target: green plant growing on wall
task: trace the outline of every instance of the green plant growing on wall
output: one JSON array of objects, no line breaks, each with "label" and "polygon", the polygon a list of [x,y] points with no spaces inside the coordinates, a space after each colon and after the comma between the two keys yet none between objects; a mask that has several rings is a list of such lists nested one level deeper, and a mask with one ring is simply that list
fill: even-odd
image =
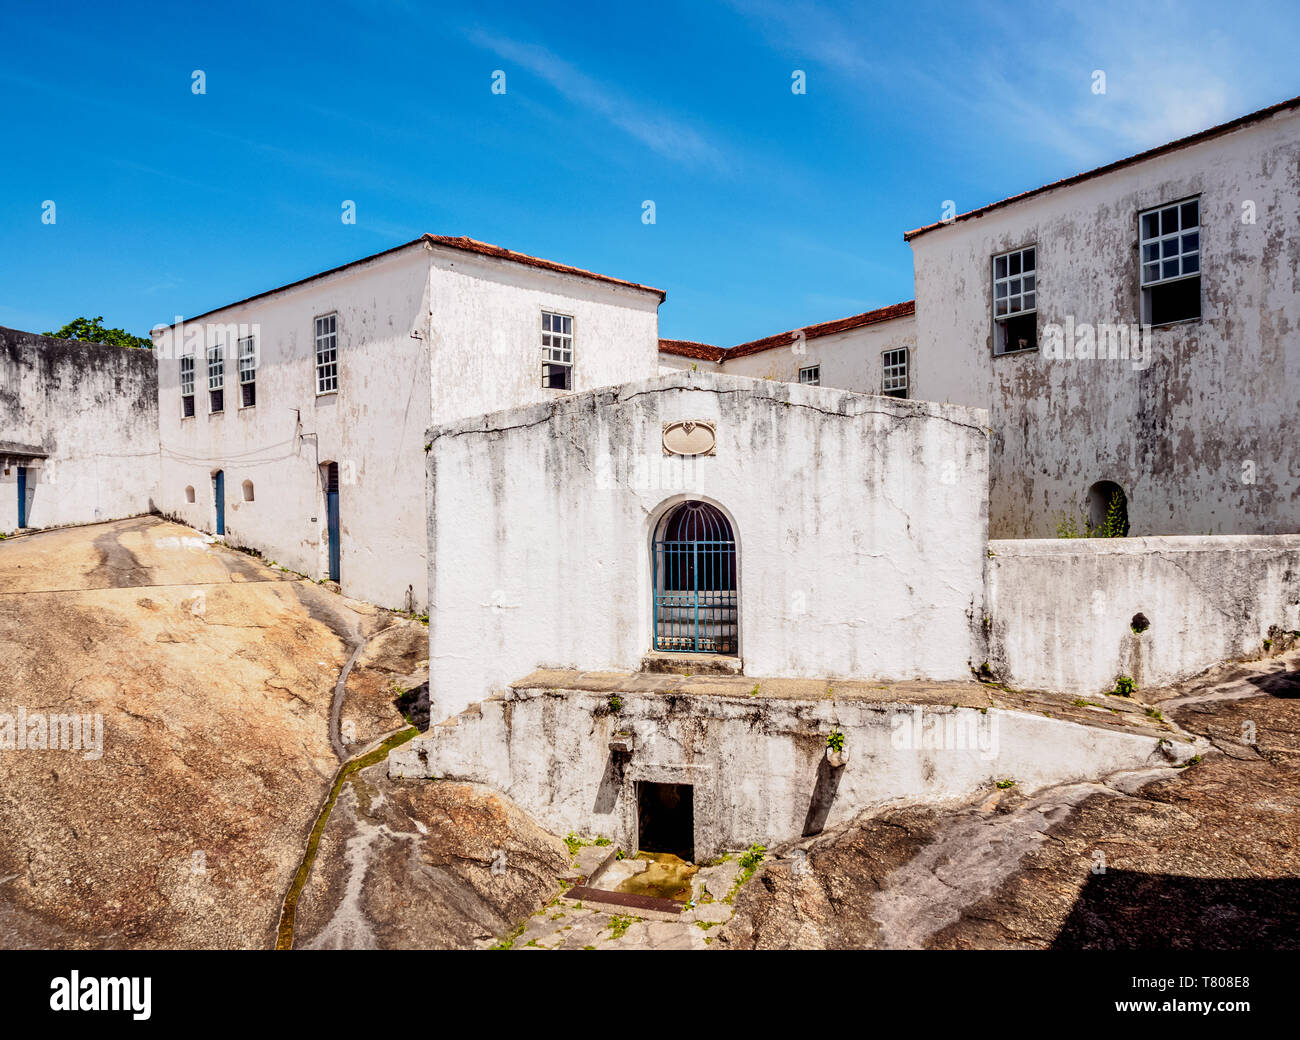
[{"label": "green plant growing on wall", "polygon": [[1095,525],[1085,520],[1082,532],[1074,516],[1063,515],[1058,518],[1056,528],[1057,538],[1122,538],[1127,536],[1129,529],[1126,503],[1123,494],[1117,491],[1111,497],[1108,503],[1106,513],[1100,524]]},{"label": "green plant growing on wall", "polygon": [[620,713],[623,707],[623,701],[617,694],[610,696],[608,704],[610,711],[614,713]]},{"label": "green plant growing on wall", "polygon": [[837,729],[833,729],[826,739],[826,746],[831,750],[837,754],[843,752],[845,744],[845,736],[843,732]]},{"label": "green plant growing on wall", "polygon": [[1117,677],[1115,687],[1112,692],[1112,695],[1117,696],[1130,697],[1135,692],[1136,688],[1135,682],[1130,676],[1121,676]]}]

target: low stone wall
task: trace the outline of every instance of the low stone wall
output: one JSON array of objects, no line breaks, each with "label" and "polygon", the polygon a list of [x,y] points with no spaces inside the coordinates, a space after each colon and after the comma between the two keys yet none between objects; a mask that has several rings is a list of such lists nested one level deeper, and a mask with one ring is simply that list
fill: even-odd
[{"label": "low stone wall", "polygon": [[[551,832],[609,836],[627,850],[637,849],[637,781],[692,785],[695,861],[700,862],[756,842],[772,844],[842,823],[869,806],[912,800],[929,802],[968,795],[1006,777],[1027,788],[1168,762],[1157,743],[1164,735],[1169,754],[1190,754],[1190,746],[1171,734],[1128,732],[1020,711],[830,699],[811,700],[620,692],[616,711],[609,692],[513,687],[389,754],[389,775],[395,778],[437,778],[482,782],[504,792]],[[835,769],[826,761],[826,737],[834,727],[844,732],[848,764]]]},{"label": "low stone wall", "polygon": [[1112,689],[1118,676],[1131,676],[1140,689],[1182,681],[1220,662],[1261,655],[1272,626],[1287,632],[1300,629],[1300,535],[1267,536],[1148,537],[1121,539],[991,540],[986,570],[986,626],[989,667],[998,678],[1015,687],[1091,694]]}]

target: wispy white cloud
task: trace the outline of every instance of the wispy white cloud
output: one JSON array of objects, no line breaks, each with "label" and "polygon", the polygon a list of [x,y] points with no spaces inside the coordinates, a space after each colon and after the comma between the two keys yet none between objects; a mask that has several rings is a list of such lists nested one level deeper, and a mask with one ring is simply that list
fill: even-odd
[{"label": "wispy white cloud", "polygon": [[497,55],[502,60],[522,67],[542,79],[571,104],[589,110],[660,155],[689,164],[724,169],[727,165],[723,153],[700,132],[683,121],[633,100],[616,88],[589,75],[543,46],[519,41],[472,28],[466,35],[470,42]]},{"label": "wispy white cloud", "polygon": [[[795,4],[765,0],[731,0],[731,4],[776,50],[793,51],[846,82],[864,87],[874,99],[885,94],[909,111],[940,113],[941,125],[986,127],[991,147],[1026,146],[1039,148],[1083,166],[1099,163],[1196,132],[1288,94],[1269,87],[1280,69],[1272,44],[1252,33],[1248,50],[1172,1],[1139,7],[1123,0],[1099,0],[1084,7],[1062,3],[1007,7],[981,4],[952,13],[921,10],[883,26],[878,8],[838,8],[807,0]],[[1106,94],[1092,92],[1092,70],[1106,72]]]}]

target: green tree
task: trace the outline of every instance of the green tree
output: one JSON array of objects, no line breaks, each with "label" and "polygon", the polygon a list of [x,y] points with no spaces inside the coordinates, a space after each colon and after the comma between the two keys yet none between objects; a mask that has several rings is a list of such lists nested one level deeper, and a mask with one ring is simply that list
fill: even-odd
[{"label": "green tree", "polygon": [[93,319],[82,316],[75,319],[58,330],[43,333],[48,336],[65,339],[103,343],[116,346],[151,349],[153,344],[150,339],[133,335],[122,329],[107,329],[103,327],[103,316],[98,316]]}]

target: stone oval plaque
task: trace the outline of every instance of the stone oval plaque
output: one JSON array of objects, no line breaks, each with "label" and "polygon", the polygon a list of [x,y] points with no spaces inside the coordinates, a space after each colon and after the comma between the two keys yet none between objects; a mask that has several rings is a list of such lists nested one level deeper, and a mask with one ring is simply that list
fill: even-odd
[{"label": "stone oval plaque", "polygon": [[687,456],[716,455],[716,431],[713,423],[699,420],[680,420],[664,424],[662,439],[664,454]]}]

